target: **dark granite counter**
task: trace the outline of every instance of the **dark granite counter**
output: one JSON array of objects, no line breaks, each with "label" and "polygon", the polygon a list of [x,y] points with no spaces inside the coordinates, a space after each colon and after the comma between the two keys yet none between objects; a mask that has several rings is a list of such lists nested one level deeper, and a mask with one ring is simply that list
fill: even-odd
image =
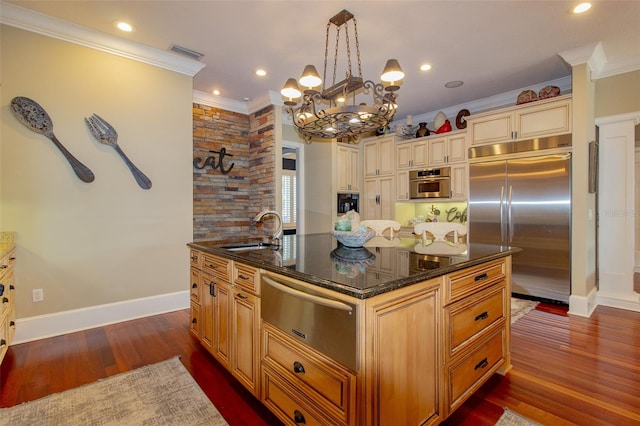
[{"label": "dark granite counter", "polygon": [[201,241],[189,243],[192,248],[233,260],[307,282],[358,298],[363,299],[432,278],[519,252],[520,249],[508,246],[498,246],[479,244],[458,244],[439,242],[423,245],[422,240],[413,238],[395,238],[391,240],[381,237],[375,237],[362,248],[352,249],[340,245],[331,233],[283,236],[280,248],[276,250],[269,248],[254,250],[229,251],[222,246],[262,241],[262,239],[240,238],[229,241]]}]

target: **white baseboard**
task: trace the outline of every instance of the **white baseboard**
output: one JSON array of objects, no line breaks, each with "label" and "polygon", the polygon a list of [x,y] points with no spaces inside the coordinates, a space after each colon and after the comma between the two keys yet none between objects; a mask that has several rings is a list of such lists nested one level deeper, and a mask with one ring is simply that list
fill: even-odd
[{"label": "white baseboard", "polygon": [[640,295],[637,293],[630,290],[628,294],[608,294],[601,292],[598,293],[597,301],[599,305],[628,310],[640,312]]},{"label": "white baseboard", "polygon": [[17,344],[60,335],[120,322],[188,308],[190,301],[190,290],[118,302],[102,305],[19,319],[16,320],[16,332],[12,344]]},{"label": "white baseboard", "polygon": [[571,314],[586,317],[590,317],[593,312],[598,305],[597,300],[597,289],[594,287],[587,296],[582,296],[570,295],[569,302],[569,309],[568,313]]}]

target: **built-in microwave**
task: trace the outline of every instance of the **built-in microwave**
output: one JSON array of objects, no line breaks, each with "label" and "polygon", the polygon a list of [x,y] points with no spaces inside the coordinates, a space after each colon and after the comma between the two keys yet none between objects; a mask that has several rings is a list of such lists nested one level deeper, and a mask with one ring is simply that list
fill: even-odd
[{"label": "built-in microwave", "polygon": [[450,167],[418,170],[413,170],[409,171],[409,193],[411,199],[438,198],[451,198],[450,173]]},{"label": "built-in microwave", "polygon": [[358,212],[359,210],[359,194],[355,193],[344,194],[340,193],[337,196],[337,213],[342,214],[346,213],[351,210]]}]

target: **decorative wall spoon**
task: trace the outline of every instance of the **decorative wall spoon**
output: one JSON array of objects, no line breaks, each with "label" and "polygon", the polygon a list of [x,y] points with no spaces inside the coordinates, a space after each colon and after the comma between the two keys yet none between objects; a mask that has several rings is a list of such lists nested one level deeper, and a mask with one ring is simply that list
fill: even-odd
[{"label": "decorative wall spoon", "polygon": [[23,97],[14,97],[11,102],[11,109],[14,115],[21,123],[34,132],[42,134],[49,138],[58,148],[67,159],[76,175],[84,182],[92,182],[95,178],[93,172],[70,153],[55,136],[53,132],[53,124],[51,119],[47,112],[36,102],[29,98]]}]

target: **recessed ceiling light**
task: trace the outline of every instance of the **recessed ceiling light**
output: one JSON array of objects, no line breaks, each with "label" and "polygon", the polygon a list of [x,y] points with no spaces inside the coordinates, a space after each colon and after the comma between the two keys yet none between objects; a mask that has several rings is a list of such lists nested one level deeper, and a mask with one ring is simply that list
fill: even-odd
[{"label": "recessed ceiling light", "polygon": [[220,95],[220,91],[218,89],[214,89],[212,93],[215,95]]},{"label": "recessed ceiling light", "polygon": [[445,87],[450,88],[456,88],[461,86],[464,84],[463,81],[458,80],[454,81],[446,82]]},{"label": "recessed ceiling light", "polygon": [[430,64],[424,64],[420,66],[420,70],[423,71],[428,71],[432,68]]},{"label": "recessed ceiling light", "polygon": [[591,8],[592,4],[588,2],[584,2],[579,4],[572,9],[573,14],[577,14],[585,12]]},{"label": "recessed ceiling light", "polygon": [[124,21],[118,21],[113,24],[120,30],[126,32],[132,32],[134,29],[132,25]]},{"label": "recessed ceiling light", "polygon": [[257,69],[255,72],[257,76],[263,77],[261,76],[266,76],[267,72],[263,69]]}]

